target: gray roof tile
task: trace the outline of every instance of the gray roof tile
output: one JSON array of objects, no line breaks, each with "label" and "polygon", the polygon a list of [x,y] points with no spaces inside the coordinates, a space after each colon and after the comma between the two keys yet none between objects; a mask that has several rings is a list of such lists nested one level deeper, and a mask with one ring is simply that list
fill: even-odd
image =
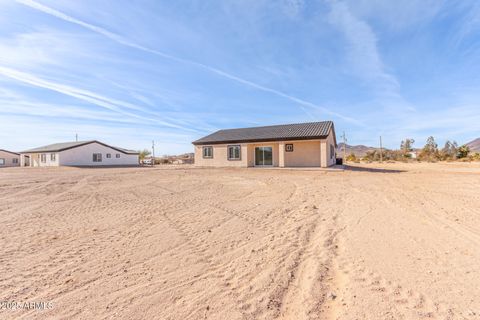
[{"label": "gray roof tile", "polygon": [[87,141],[81,141],[67,142],[52,144],[36,148],[30,149],[20,153],[31,153],[54,152],[58,152],[78,147],[92,143],[97,143],[102,145],[116,150],[126,154],[138,154],[138,151],[129,150],[121,148],[111,146],[95,140],[91,140]]},{"label": "gray roof tile", "polygon": [[268,141],[297,140],[320,139],[326,138],[333,127],[333,121],[324,121],[322,122],[316,122],[293,124],[278,125],[270,126],[220,130],[197,140],[192,143],[195,145],[215,144],[226,143],[255,142]]},{"label": "gray roof tile", "polygon": [[0,150],[1,151],[12,154],[17,155],[19,155],[19,153],[10,151],[9,150],[1,149]]}]

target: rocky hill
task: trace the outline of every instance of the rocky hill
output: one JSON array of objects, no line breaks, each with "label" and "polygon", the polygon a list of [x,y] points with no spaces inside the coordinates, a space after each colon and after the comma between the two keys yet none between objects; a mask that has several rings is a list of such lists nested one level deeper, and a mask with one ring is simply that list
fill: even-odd
[{"label": "rocky hill", "polygon": [[[377,150],[377,148],[367,146],[363,145],[356,145],[354,146],[346,144],[346,154],[347,156],[352,153],[354,153],[356,157],[361,157],[365,156],[367,152]],[[339,157],[343,157],[343,143],[339,143],[337,149],[337,156]]]},{"label": "rocky hill", "polygon": [[480,152],[480,138],[478,138],[466,144],[470,149],[471,152]]}]

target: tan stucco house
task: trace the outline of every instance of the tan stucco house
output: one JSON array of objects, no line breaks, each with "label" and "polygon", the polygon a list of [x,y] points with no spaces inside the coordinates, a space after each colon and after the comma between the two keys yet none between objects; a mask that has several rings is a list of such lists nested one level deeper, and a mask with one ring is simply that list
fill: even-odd
[{"label": "tan stucco house", "polygon": [[0,149],[0,168],[5,167],[12,167],[19,166],[20,162],[20,154],[18,153],[2,149]]},{"label": "tan stucco house", "polygon": [[328,167],[336,164],[336,139],[333,121],[315,122],[257,127],[220,130],[193,142],[195,149],[195,166],[214,167]]},{"label": "tan stucco house", "polygon": [[139,152],[111,146],[95,140],[89,141],[81,141],[58,143],[45,146],[24,151],[20,153],[22,166],[38,167],[61,166],[131,166],[139,164]]}]

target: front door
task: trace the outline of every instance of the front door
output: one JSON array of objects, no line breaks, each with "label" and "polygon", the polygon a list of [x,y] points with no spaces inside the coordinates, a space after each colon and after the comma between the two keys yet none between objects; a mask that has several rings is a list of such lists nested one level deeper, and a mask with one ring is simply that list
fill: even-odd
[{"label": "front door", "polygon": [[255,166],[272,166],[273,164],[273,151],[272,147],[255,147]]}]

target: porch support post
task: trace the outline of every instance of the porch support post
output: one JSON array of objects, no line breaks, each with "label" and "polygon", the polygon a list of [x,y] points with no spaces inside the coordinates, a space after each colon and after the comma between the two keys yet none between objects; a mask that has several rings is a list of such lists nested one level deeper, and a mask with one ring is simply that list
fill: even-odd
[{"label": "porch support post", "polygon": [[280,142],[279,145],[279,167],[285,167],[285,144],[284,142]]},{"label": "porch support post", "polygon": [[327,149],[327,145],[326,140],[321,140],[320,143],[320,166],[326,168],[324,167],[328,167],[327,160],[327,154],[328,156]]}]

